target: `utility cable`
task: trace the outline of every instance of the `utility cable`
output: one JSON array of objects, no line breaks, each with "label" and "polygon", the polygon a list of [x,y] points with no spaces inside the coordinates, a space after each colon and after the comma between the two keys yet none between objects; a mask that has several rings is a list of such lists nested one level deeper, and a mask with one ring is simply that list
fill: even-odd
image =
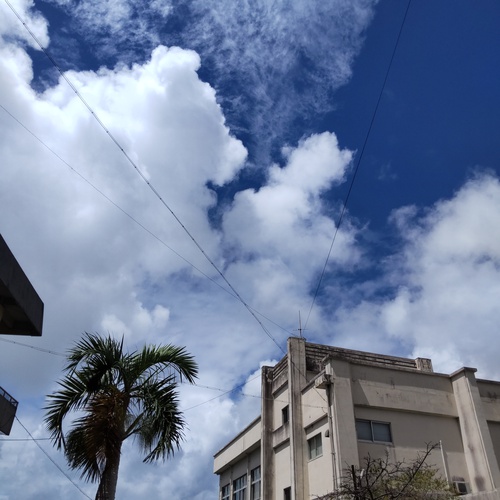
[{"label": "utility cable", "polygon": [[362,159],[365,151],[368,140],[370,136],[387,81],[401,36],[407,17],[412,0],[408,0],[406,9],[392,53],[389,64],[387,68],[383,82],[371,119],[353,174],[336,226],[336,227],[328,253],[321,273],[309,311],[305,322],[304,329],[306,328],[308,322],[322,283],[331,254],[338,232],[343,221],[347,206],[360,165]]},{"label": "utility cable", "polygon": [[17,416],[15,418],[21,426],[35,443],[39,448],[46,456],[56,467],[82,494],[90,500],[92,500],[69,476],[50,456],[40,445],[36,439],[32,435],[28,430],[22,423]]},{"label": "utility cable", "polygon": [[31,345],[15,341],[1,337],[0,336],[0,341],[1,341],[26,347],[42,352],[44,352],[50,354],[65,357],[67,356],[65,354],[50,350]]},{"label": "utility cable", "polygon": [[20,126],[51,153],[92,188],[132,221],[164,246],[202,275],[209,280],[234,297],[232,293],[206,274],[198,268],[191,262],[185,258],[154,233],[141,223],[104,193],[103,191],[90,181],[49,146],[7,109],[0,103],[0,108],[14,120]]},{"label": "utility cable", "polygon": [[75,94],[84,105],[93,117],[120,151],[129,163],[161,203],[165,207],[210,264],[228,286],[237,298],[257,322],[265,333],[274,343],[282,353],[286,354],[285,350],[280,345],[250,307],[225,276],[215,263],[209,256],[176,214],[173,210],[167,203],[158,191],[141,171],[133,160],[91,107],[68,77],[62,70],[55,60],[43,46],[36,36],[24,21],[9,1],[5,0],[6,3],[33,39],[40,49],[50,61]]},{"label": "utility cable", "polygon": [[0,438],[0,442],[17,442],[36,441],[49,441],[52,439],[50,438]]},{"label": "utility cable", "polygon": [[[254,311],[242,297],[225,276],[215,263],[209,256],[176,214],[153,185],[141,171],[133,160],[106,126],[88,103],[68,77],[62,70],[55,60],[43,46],[36,36],[24,21],[8,0],[5,0],[6,3],[36,43],[40,49],[46,56],[86,108],[133,168],[143,180],[153,193],[181,227],[187,235],[214,269],[228,286],[235,296],[242,304],[256,321],[267,335],[285,356],[287,353],[276,340],[258,317]],[[305,374],[299,371],[299,374],[306,378]],[[293,362],[292,365],[297,368]],[[325,398],[320,394],[323,400]]]},{"label": "utility cable", "polygon": [[[0,102],[0,108],[16,122],[20,126],[60,161],[98,193],[133,222],[186,263],[203,276],[234,298],[239,300],[233,293],[201,270],[191,262],[180,254],[163,240],[145,226],[109,197],[99,188],[90,181],[56,152],[15,116],[6,108]],[[253,308],[252,309],[254,312],[285,332],[291,335],[289,331],[260,312]]]}]

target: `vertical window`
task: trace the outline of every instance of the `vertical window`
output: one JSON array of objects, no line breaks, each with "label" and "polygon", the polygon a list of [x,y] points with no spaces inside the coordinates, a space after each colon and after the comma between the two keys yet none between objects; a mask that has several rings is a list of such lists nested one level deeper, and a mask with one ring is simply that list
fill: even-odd
[{"label": "vertical window", "polygon": [[310,460],[322,455],[322,444],[321,433],[319,433],[308,440],[309,458]]},{"label": "vertical window", "polygon": [[282,424],[284,424],[288,422],[289,420],[289,407],[288,405],[283,408],[282,409]]},{"label": "vertical window", "polygon": [[261,500],[261,471],[260,466],[252,470],[251,469],[250,480],[251,481],[250,488],[250,500]]},{"label": "vertical window", "polygon": [[377,442],[392,443],[392,436],[390,423],[373,421],[368,420],[356,419],[356,426],[357,436],[359,440]]},{"label": "vertical window", "polygon": [[246,489],[247,481],[247,477],[248,476],[244,475],[235,480],[233,483],[233,500],[245,500]]},{"label": "vertical window", "polygon": [[283,496],[284,500],[291,500],[291,487],[288,487],[284,489],[284,494]]},{"label": "vertical window", "polygon": [[223,486],[221,490],[221,500],[230,500],[230,484]]}]

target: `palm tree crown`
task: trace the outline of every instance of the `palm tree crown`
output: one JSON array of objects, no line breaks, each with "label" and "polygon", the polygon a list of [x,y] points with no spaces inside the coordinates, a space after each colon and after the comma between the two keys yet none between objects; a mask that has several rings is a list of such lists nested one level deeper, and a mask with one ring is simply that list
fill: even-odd
[{"label": "palm tree crown", "polygon": [[[45,420],[55,446],[59,449],[63,448],[70,467],[82,469],[82,477],[93,482],[100,481],[96,499],[111,500],[115,497],[122,442],[130,436],[136,437],[146,455],[144,461],[149,462],[172,455],[182,441],[185,422],[178,406],[177,382],[184,380],[194,384],[198,369],[193,357],[186,352],[184,347],[168,346],[145,346],[142,350],[129,353],[123,351],[123,340],[87,333],[70,351],[66,368],[66,376],[59,382],[60,388],[48,397]],[[69,431],[65,434],[63,430],[63,422],[68,413],[77,411],[80,415],[73,422]]]}]

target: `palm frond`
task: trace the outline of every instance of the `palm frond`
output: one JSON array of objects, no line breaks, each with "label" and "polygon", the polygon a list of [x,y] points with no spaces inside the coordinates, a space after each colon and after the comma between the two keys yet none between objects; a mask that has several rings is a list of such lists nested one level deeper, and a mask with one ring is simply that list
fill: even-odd
[{"label": "palm frond", "polygon": [[137,437],[144,452],[147,454],[143,462],[150,462],[160,458],[164,459],[172,454],[179,448],[184,436],[185,422],[179,409],[178,393],[176,385],[162,381],[158,381],[143,388],[142,398],[143,408],[141,418],[133,432]]},{"label": "palm frond", "polygon": [[45,423],[58,450],[64,444],[63,421],[67,414],[72,411],[76,411],[83,407],[87,404],[89,397],[86,383],[77,373],[71,377],[67,377],[58,383],[62,389],[59,390],[52,394],[47,396],[49,403],[43,408],[46,410]]},{"label": "palm frond", "polygon": [[181,382],[184,379],[193,384],[198,374],[198,367],[193,356],[187,353],[185,347],[179,347],[171,345],[159,346],[151,345],[153,346],[146,346],[131,358],[131,371],[137,379],[146,379],[150,377],[154,378],[160,374],[168,373],[169,375],[174,374],[178,375]]},{"label": "palm frond", "polygon": [[[137,437],[146,455],[144,461],[148,462],[171,455],[181,444],[185,422],[179,408],[177,382],[184,380],[193,383],[197,377],[198,367],[192,356],[187,353],[185,348],[170,345],[162,346],[145,346],[142,350],[129,353],[123,352],[123,341],[86,332],[83,337],[70,351],[65,369],[66,375],[59,383],[59,389],[49,396],[46,409],[45,423],[57,448],[63,447],[70,467],[81,470],[84,478],[91,481],[107,481],[103,478],[112,470],[116,471],[116,480],[122,443],[131,434]],[[71,411],[81,411],[81,416],[74,421],[70,431],[65,435],[63,425],[65,418]]]}]

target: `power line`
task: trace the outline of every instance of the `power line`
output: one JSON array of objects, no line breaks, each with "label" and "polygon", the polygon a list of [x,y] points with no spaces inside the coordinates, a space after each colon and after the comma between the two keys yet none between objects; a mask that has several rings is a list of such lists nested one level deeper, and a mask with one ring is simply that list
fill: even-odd
[{"label": "power line", "polygon": [[52,439],[50,438],[0,438],[0,442],[18,442],[37,441],[49,441]]},{"label": "power line", "polygon": [[65,354],[50,350],[23,343],[0,337],[0,341],[1,341],[26,347],[42,352],[44,352],[50,354],[65,357],[67,356]]},{"label": "power line", "polygon": [[320,276],[304,327],[306,327],[319,292],[320,287],[325,274],[326,270],[337,235],[344,218],[348,203],[364,152],[371,132],[388,78],[405,23],[410,6],[412,0],[408,0],[407,6],[405,12],[392,53],[379,94],[364,141],[353,174],[336,226],[335,230],[329,250]]},{"label": "power line", "polygon": [[55,466],[84,496],[90,500],[92,500],[68,475],[50,456],[40,445],[36,439],[32,435],[28,430],[22,423],[17,416],[15,418],[21,426],[35,443],[38,447]]},{"label": "power line", "polygon": [[[234,298],[239,300],[233,293],[202,271],[191,262],[180,254],[154,233],[135,218],[84,176],[41,139],[6,108],[0,103],[0,108],[28,133],[51,153],[92,188],[126,216],[165,247],[210,281]],[[289,331],[260,312],[250,306],[253,311],[257,314],[285,332],[291,335]]]},{"label": "power line", "polygon": [[[162,204],[166,208],[210,264],[228,286],[235,296],[242,304],[256,321],[267,335],[285,356],[287,353],[276,340],[258,317],[254,311],[242,297],[198,242],[169,205],[141,171],[133,160],[91,107],[68,77],[62,70],[55,60],[43,46],[36,36],[31,30],[11,4],[9,0],[5,0],[6,3],[39,47],[83,104],[130,164]],[[305,375],[299,369],[299,373],[305,378]],[[292,360],[292,366],[297,368]],[[320,396],[324,399],[321,393]]]},{"label": "power line", "polygon": [[110,203],[119,210],[132,221],[168,249],[202,275],[231,295],[233,294],[198,268],[191,262],[184,257],[171,247],[164,241],[155,234],[109,197],[99,188],[90,181],[49,146],[7,109],[0,103],[0,108],[22,127],[27,132],[59,160]]},{"label": "power line", "polygon": [[78,98],[84,105],[103,130],[120,151],[128,162],[142,179],[164,207],[165,207],[206,259],[223,280],[229,287],[233,293],[261,327],[266,334],[283,353],[286,354],[284,350],[234,287],[228,280],[212,259],[209,256],[176,214],[163,198],[159,192],[147,178],[134,161],[88,103],[68,77],[62,70],[55,60],[41,43],[9,1],[5,0],[6,3],[21,23],[41,50],[50,61]]},{"label": "power line", "polygon": [[[258,375],[230,389],[221,388],[194,383],[192,384],[185,382],[180,382],[183,384],[200,388],[218,391],[223,393],[183,410],[184,411],[188,411],[222,397],[233,392],[237,391],[247,384],[261,377],[260,372]],[[2,341],[25,347],[34,349],[48,354],[66,357],[66,354],[46,349],[40,348],[27,344],[0,337],[0,341]],[[241,392],[240,395],[244,397],[250,397],[264,399],[262,396],[254,395]],[[6,439],[0,439],[0,441],[24,441],[20,439],[4,438]],[[279,400],[276,399],[277,402],[287,403],[289,401]],[[316,408],[323,408],[312,405],[303,405],[306,406],[310,406]],[[46,440],[51,438],[41,438],[37,440]]]}]

